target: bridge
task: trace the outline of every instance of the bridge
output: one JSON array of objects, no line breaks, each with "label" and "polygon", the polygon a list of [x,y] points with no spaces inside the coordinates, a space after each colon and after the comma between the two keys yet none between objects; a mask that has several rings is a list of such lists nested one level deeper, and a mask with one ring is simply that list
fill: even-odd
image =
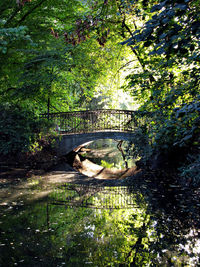
[{"label": "bridge", "polygon": [[47,119],[53,123],[56,130],[62,138],[59,139],[57,146],[57,150],[59,155],[63,155],[68,153],[77,147],[87,142],[99,139],[109,139],[128,140],[132,140],[138,130],[146,127],[147,125],[148,116],[141,115],[141,113],[137,111],[124,110],[104,109],[99,109],[97,110],[76,111],[72,112],[50,113],[41,114],[41,117]]}]

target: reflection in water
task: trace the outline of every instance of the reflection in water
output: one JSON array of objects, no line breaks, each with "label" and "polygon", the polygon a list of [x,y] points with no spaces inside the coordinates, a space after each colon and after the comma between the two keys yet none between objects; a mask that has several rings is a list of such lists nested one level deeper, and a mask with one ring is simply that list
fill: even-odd
[{"label": "reflection in water", "polygon": [[177,195],[181,189],[172,184],[169,197],[164,190],[166,186],[155,189],[155,185],[148,180],[134,182],[134,186],[128,187],[103,187],[70,185],[66,184],[55,189],[46,200],[26,205],[14,204],[10,206],[1,206],[0,233],[0,266],[127,266],[199,266],[199,227],[192,212],[185,201],[179,202]]},{"label": "reflection in water", "polygon": [[[127,209],[134,208],[136,204],[135,200],[134,202],[135,195],[133,192],[134,187],[120,186],[116,187],[100,186],[80,185],[68,184],[64,184],[53,191],[49,196],[49,204],[58,205],[63,205],[71,207],[81,207],[107,209]],[[139,198],[139,196],[136,197]]]}]

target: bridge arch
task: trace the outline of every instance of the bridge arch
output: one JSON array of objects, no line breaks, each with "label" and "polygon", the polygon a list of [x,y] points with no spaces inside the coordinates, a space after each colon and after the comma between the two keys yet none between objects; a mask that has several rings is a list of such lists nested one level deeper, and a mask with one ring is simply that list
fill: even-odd
[{"label": "bridge arch", "polygon": [[100,132],[86,133],[74,134],[70,134],[62,135],[62,138],[58,140],[56,147],[57,153],[60,157],[67,154],[79,146],[88,142],[100,139],[112,139],[129,141],[133,140],[134,136],[134,132],[120,132],[114,131],[116,132],[110,131],[104,131]]}]

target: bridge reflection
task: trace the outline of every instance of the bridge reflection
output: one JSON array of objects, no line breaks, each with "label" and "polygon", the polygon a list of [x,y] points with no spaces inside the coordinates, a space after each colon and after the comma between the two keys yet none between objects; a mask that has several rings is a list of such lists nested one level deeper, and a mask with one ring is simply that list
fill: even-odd
[{"label": "bridge reflection", "polygon": [[71,184],[64,184],[55,189],[49,196],[48,205],[60,205],[68,207],[80,207],[102,209],[128,209],[137,208],[135,199],[138,197],[136,193],[134,193],[132,186],[116,186],[112,187],[106,186],[77,185]]}]

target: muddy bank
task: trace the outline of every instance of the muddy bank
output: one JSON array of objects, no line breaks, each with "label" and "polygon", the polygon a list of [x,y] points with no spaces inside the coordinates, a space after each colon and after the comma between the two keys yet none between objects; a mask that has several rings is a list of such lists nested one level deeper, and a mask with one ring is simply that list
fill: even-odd
[{"label": "muddy bank", "polygon": [[37,175],[41,175],[48,171],[51,167],[57,164],[61,159],[57,157],[55,152],[53,150],[49,149],[44,149],[41,151],[36,152],[38,153],[20,153],[16,155],[12,154],[13,155],[1,155],[0,153],[0,179],[6,179],[25,178],[30,177],[35,174]]},{"label": "muddy bank", "polygon": [[13,158],[1,161],[0,168],[0,185],[7,185],[14,184],[27,179],[31,178],[39,180],[39,183],[47,184],[66,183],[88,184],[111,185],[111,186],[118,185],[128,185],[133,184],[136,178],[142,179],[145,177],[158,177],[155,179],[162,179],[159,171],[153,171],[149,169],[143,168],[143,166],[124,169],[125,170],[108,169],[98,165],[83,157],[76,152],[72,152],[66,156],[59,158],[51,151],[42,151],[34,155],[29,155],[27,158],[23,157],[17,159]]},{"label": "muddy bank", "polygon": [[5,188],[11,186],[15,186],[26,181],[35,180],[38,186],[44,187],[48,187],[52,185],[64,183],[82,184],[93,185],[105,185],[112,186],[124,184],[126,183],[126,178],[134,175],[140,171],[135,168],[133,168],[122,170],[115,170],[107,169],[93,163],[88,160],[80,158],[76,152],[74,157],[65,157],[59,158],[52,154],[42,154],[41,152],[39,156],[29,157],[26,161],[16,160],[15,158],[4,160],[4,162],[1,161],[0,170],[0,188]]},{"label": "muddy bank", "polygon": [[132,176],[139,172],[140,170],[136,167],[129,168],[121,170],[114,168],[106,168],[94,163],[90,160],[86,158],[75,152],[72,152],[66,156],[66,162],[70,164],[75,170],[89,177],[99,179],[123,179],[129,176]]}]

